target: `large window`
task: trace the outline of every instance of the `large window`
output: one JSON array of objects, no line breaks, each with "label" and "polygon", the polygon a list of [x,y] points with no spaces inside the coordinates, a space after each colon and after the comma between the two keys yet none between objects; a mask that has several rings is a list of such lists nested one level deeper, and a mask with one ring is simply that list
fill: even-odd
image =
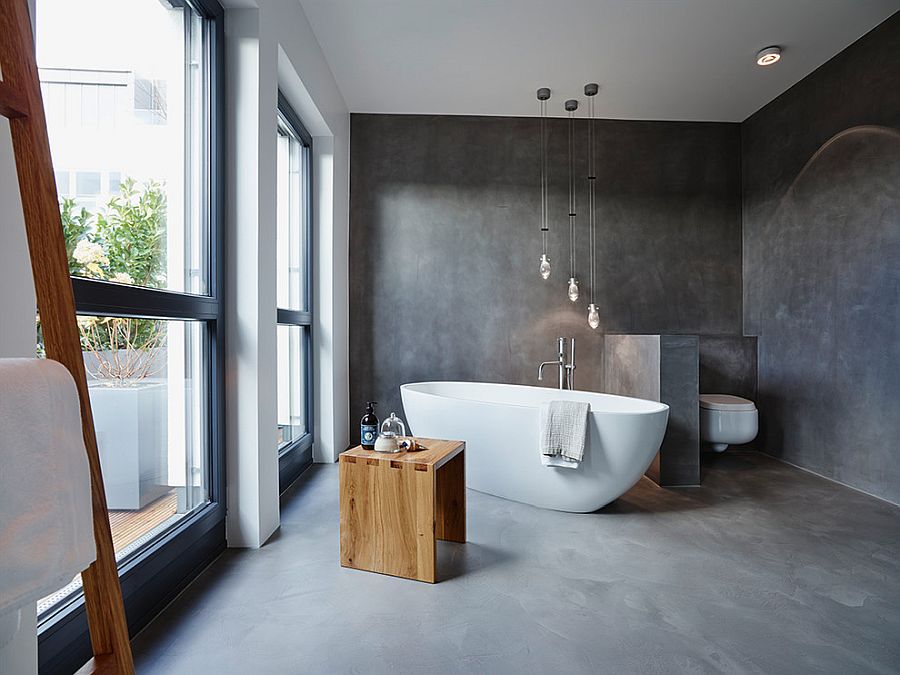
[{"label": "large window", "polygon": [[311,295],[311,178],[310,163],[311,137],[284,97],[279,95],[277,135],[277,297],[278,316],[277,337],[277,430],[281,485],[283,490],[311,461],[312,436],[311,421],[311,336],[312,318]]},{"label": "large window", "polygon": [[[202,564],[212,548],[224,545],[222,489],[221,387],[220,218],[221,88],[222,9],[212,0],[37,0],[37,55],[60,206],[113,538],[130,618],[178,589],[177,569]],[[39,604],[42,627],[41,660],[58,659],[48,669],[59,669],[77,636],[75,628],[61,629],[82,608],[79,578]]]}]

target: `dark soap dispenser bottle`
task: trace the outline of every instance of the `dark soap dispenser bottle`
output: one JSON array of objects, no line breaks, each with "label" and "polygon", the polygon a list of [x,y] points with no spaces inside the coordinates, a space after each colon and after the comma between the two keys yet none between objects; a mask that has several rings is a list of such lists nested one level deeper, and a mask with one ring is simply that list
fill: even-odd
[{"label": "dark soap dispenser bottle", "polygon": [[374,450],[375,442],[378,436],[378,427],[379,421],[374,412],[374,407],[378,402],[371,401],[366,403],[366,414],[362,417],[360,431],[361,444],[364,449],[370,450]]}]

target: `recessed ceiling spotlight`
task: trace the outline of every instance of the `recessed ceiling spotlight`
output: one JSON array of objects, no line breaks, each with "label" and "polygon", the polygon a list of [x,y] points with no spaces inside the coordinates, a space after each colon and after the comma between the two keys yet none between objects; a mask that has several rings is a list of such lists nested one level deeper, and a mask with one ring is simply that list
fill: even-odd
[{"label": "recessed ceiling spotlight", "polygon": [[763,67],[772,65],[776,63],[780,60],[782,51],[780,47],[776,46],[770,46],[759,51],[757,55],[756,62],[758,65]]}]

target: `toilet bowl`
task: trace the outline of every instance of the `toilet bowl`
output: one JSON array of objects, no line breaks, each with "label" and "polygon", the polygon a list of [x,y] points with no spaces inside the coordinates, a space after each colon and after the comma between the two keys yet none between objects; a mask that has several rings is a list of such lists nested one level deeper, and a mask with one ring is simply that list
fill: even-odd
[{"label": "toilet bowl", "polygon": [[701,394],[699,402],[700,408],[700,432],[701,440],[711,444],[713,451],[722,452],[730,445],[748,443],[756,437],[758,429],[758,412],[755,405],[752,401],[740,397],[724,394]]}]

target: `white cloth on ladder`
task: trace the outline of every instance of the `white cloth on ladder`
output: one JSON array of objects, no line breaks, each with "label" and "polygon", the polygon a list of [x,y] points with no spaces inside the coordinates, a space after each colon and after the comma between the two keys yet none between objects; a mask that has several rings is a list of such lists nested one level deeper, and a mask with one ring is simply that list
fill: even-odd
[{"label": "white cloth on ladder", "polygon": [[74,381],[65,367],[54,361],[39,359],[0,359],[0,615],[42,598],[67,584],[96,558],[92,513],[90,472],[83,438],[78,394]]}]

